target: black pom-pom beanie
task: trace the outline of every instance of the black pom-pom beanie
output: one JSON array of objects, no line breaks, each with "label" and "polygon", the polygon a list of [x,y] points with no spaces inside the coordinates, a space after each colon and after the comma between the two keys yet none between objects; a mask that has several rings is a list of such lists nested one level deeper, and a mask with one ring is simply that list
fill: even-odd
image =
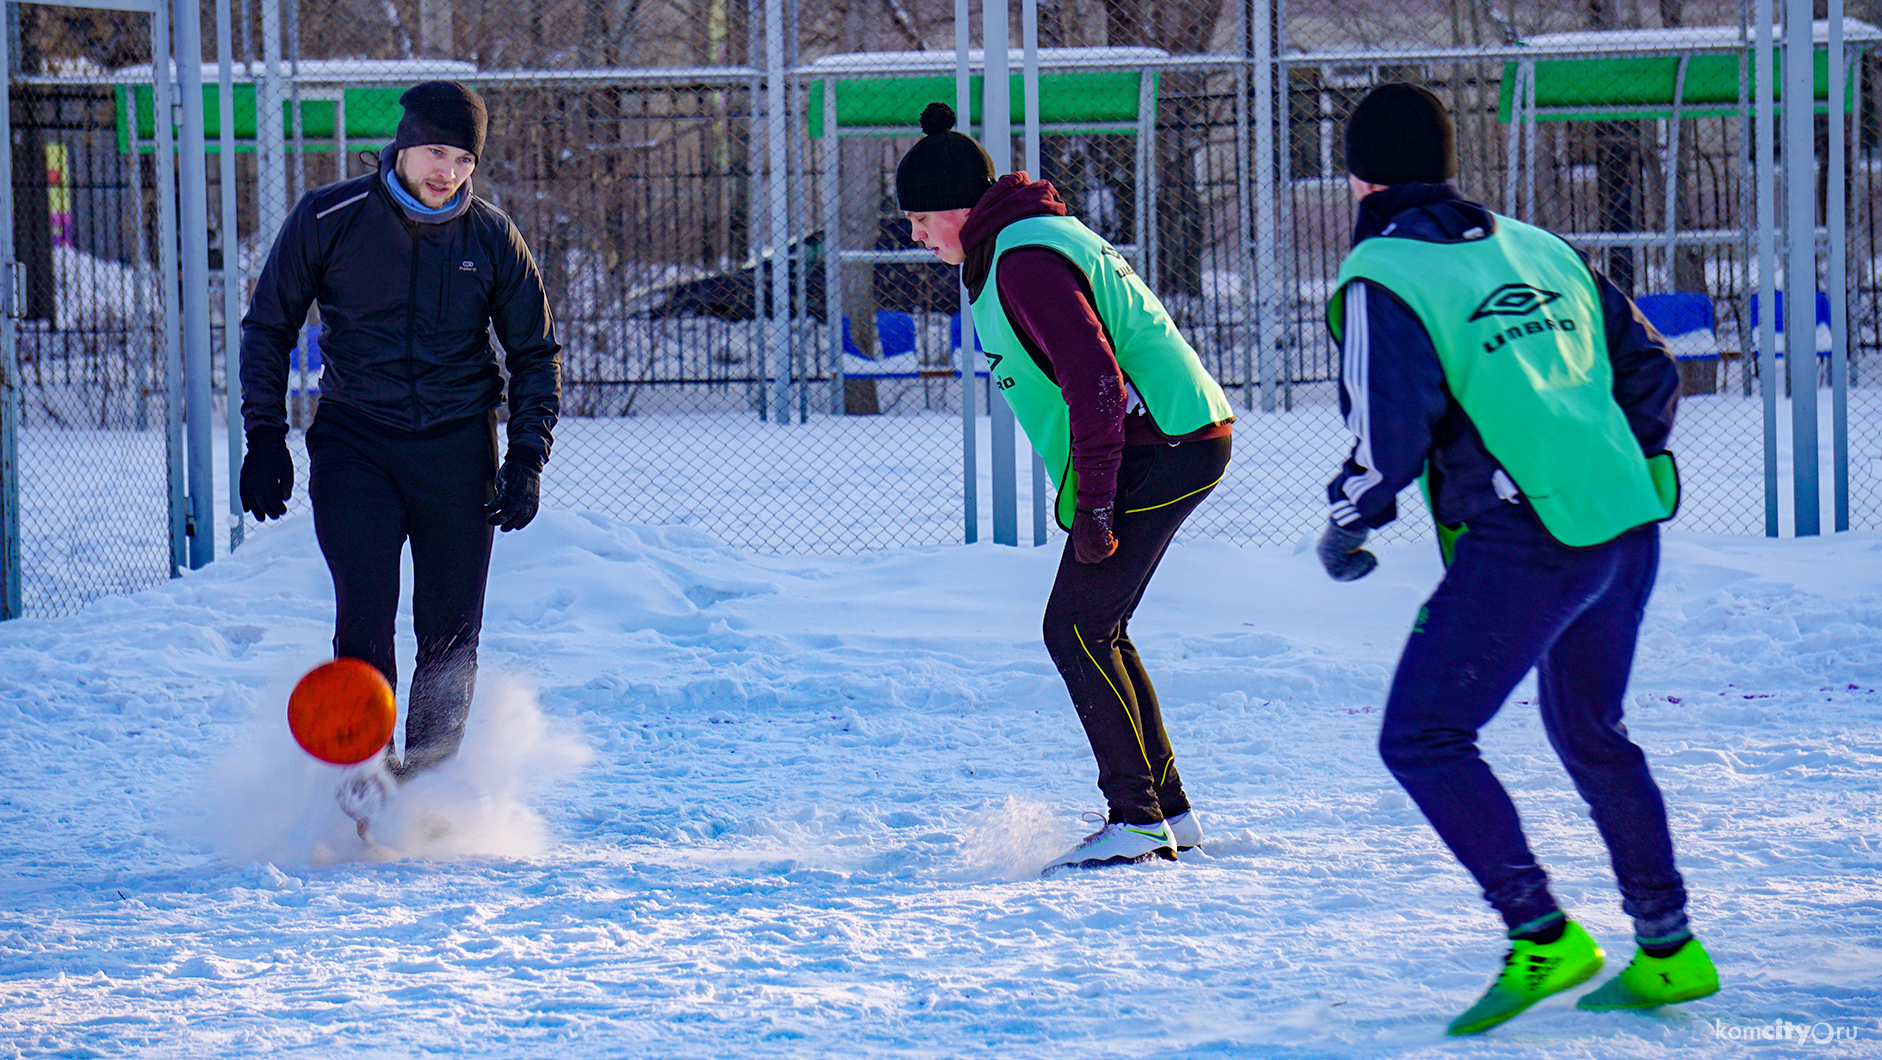
[{"label": "black pom-pom beanie", "polygon": [[896,189],[899,208],[908,213],[926,213],[973,207],[996,178],[991,158],[974,139],[952,130],[957,120],[953,108],[936,101],[925,108],[920,119],[924,135],[901,160],[896,171]]},{"label": "black pom-pom beanie", "polygon": [[1347,171],[1371,184],[1440,183],[1455,175],[1457,168],[1454,126],[1444,106],[1435,94],[1420,86],[1403,83],[1388,83],[1375,88],[1356,107],[1347,121],[1345,144]]},{"label": "black pom-pom beanie", "polygon": [[457,81],[431,81],[416,85],[402,94],[399,100],[404,109],[392,146],[397,149],[426,144],[440,144],[456,147],[480,157],[483,152],[487,127],[487,113],[484,103],[475,91]]}]

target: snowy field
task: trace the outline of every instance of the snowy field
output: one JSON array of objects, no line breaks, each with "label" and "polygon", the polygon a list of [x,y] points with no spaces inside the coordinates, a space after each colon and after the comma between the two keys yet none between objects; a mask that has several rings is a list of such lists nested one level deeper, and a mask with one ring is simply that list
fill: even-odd
[{"label": "snowy field", "polygon": [[[832,558],[754,556],[689,528],[656,528],[555,507],[497,543],[472,737],[455,764],[413,784],[369,851],[331,802],[334,769],[305,758],[287,736],[283,704],[294,678],[329,652],[331,592],[304,513],[185,579],[96,601],[75,616],[0,624],[0,1057],[1447,1057],[1882,1056],[1882,533],[1867,531],[1796,541],[1671,532],[1631,694],[1630,719],[1665,788],[1697,926],[1725,978],[1720,995],[1650,1015],[1574,1011],[1572,991],[1473,1041],[1447,1041],[1442,1030],[1500,967],[1499,924],[1376,759],[1377,711],[1411,615],[1440,575],[1429,541],[1387,540],[1378,574],[1347,586],[1326,581],[1300,533],[1297,547],[1255,549],[1197,536],[1174,548],[1134,623],[1209,838],[1179,863],[1035,879],[1040,864],[1088,830],[1078,814],[1101,808],[1089,752],[1037,634],[1057,549],[927,545]],[[1602,848],[1540,731],[1526,685],[1484,738],[1563,900],[1622,965],[1632,950]]]}]

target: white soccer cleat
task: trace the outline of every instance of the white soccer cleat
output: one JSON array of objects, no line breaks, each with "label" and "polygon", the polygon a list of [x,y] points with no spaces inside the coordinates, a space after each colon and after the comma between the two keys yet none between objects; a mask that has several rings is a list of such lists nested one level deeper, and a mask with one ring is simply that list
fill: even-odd
[{"label": "white soccer cleat", "polygon": [[1174,817],[1166,818],[1164,823],[1168,826],[1174,840],[1177,852],[1187,851],[1200,845],[1204,838],[1197,813],[1192,809]]},{"label": "white soccer cleat", "polygon": [[1045,866],[1040,875],[1049,875],[1062,868],[1090,868],[1137,863],[1157,859],[1174,860],[1176,851],[1174,838],[1167,823],[1160,821],[1146,824],[1109,823]]},{"label": "white soccer cleat", "polygon": [[390,803],[397,787],[397,781],[392,774],[383,755],[376,755],[371,759],[345,768],[335,791],[335,799],[342,811],[356,823],[356,829],[362,839],[367,839],[370,821],[382,813]]}]

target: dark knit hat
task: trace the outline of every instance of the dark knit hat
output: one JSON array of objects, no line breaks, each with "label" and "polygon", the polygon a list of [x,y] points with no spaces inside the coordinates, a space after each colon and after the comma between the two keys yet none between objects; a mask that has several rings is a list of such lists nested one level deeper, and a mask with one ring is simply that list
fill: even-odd
[{"label": "dark knit hat", "polygon": [[996,178],[991,158],[974,139],[952,130],[957,120],[953,108],[936,101],[927,106],[919,119],[924,135],[901,160],[896,171],[896,190],[900,209],[914,214],[973,207]]},{"label": "dark knit hat", "polygon": [[1360,179],[1371,184],[1438,183],[1448,180],[1457,170],[1454,126],[1442,102],[1429,90],[1412,84],[1390,83],[1376,87],[1358,105],[1347,120],[1345,144],[1347,170]]},{"label": "dark knit hat", "polygon": [[429,81],[414,86],[400,96],[399,101],[404,109],[392,146],[397,149],[426,144],[440,144],[460,148],[475,156],[483,154],[487,125],[487,112],[483,101],[475,91],[457,81]]}]

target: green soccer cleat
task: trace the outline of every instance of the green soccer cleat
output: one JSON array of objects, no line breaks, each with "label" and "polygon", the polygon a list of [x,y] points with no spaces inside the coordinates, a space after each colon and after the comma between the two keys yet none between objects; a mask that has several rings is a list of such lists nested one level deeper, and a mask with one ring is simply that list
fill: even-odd
[{"label": "green soccer cleat", "polygon": [[1708,954],[1696,938],[1689,938],[1678,950],[1665,958],[1656,958],[1640,950],[1624,970],[1577,1001],[1577,1008],[1585,1010],[1643,1009],[1706,997],[1719,991],[1718,974]]},{"label": "green soccer cleat", "polygon": [[1481,999],[1448,1025],[1449,1035],[1476,1034],[1509,1020],[1545,998],[1582,983],[1594,975],[1603,964],[1604,953],[1578,924],[1567,920],[1563,935],[1552,943],[1540,943],[1524,939],[1513,939],[1502,972]]}]

